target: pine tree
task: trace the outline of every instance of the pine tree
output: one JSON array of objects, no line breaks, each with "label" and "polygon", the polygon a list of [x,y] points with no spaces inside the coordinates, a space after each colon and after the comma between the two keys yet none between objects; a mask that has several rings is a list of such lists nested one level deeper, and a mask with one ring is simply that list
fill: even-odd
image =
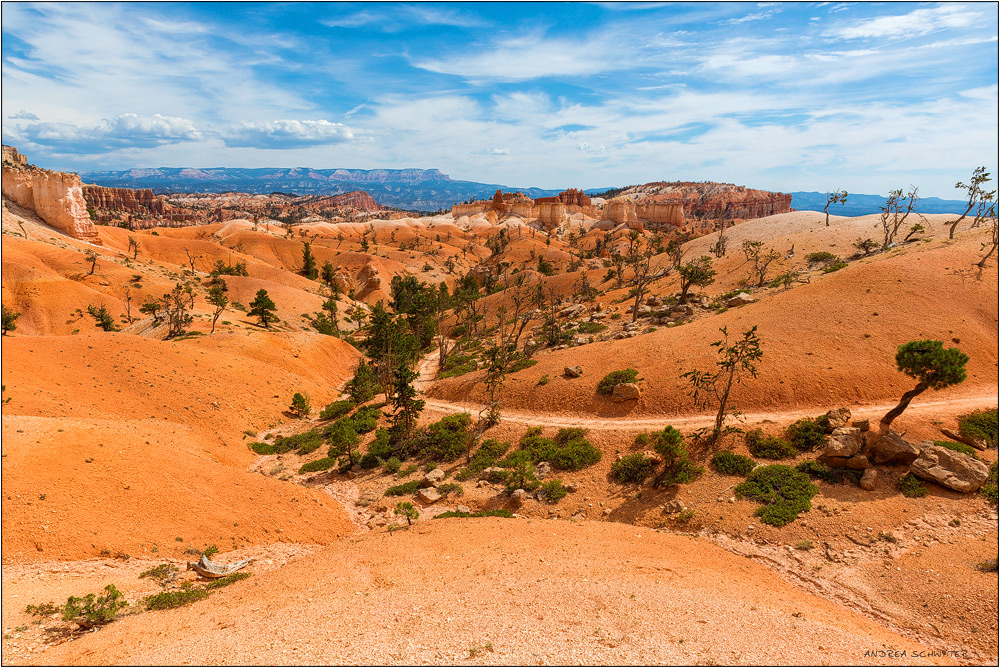
[{"label": "pine tree", "polygon": [[413,381],[418,377],[417,372],[405,366],[401,366],[395,370],[393,393],[391,399],[391,404],[396,410],[391,419],[391,431],[395,442],[399,443],[408,440],[413,433],[417,419],[425,404],[424,400],[417,399],[417,391],[413,385]]},{"label": "pine tree", "polygon": [[212,285],[209,290],[207,300],[215,309],[213,313],[211,333],[214,333],[217,321],[229,303],[228,290],[227,284],[224,281],[220,280]]},{"label": "pine tree", "polygon": [[311,246],[310,242],[305,242],[303,248],[303,263],[302,274],[311,280],[315,280],[318,276],[318,272],[315,259],[311,251]]},{"label": "pine tree", "polygon": [[260,289],[256,294],[255,299],[251,302],[248,316],[258,318],[261,326],[269,328],[269,323],[277,319],[277,309],[276,305],[270,298],[265,289]]}]

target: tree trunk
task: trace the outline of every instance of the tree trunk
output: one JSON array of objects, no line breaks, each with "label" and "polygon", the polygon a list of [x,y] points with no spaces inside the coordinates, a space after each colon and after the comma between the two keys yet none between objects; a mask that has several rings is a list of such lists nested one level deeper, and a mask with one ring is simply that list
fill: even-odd
[{"label": "tree trunk", "polygon": [[880,431],[884,432],[888,430],[893,420],[903,413],[911,401],[918,395],[924,391],[929,387],[928,383],[921,382],[913,389],[905,393],[902,397],[898,405],[887,413],[880,421]]}]

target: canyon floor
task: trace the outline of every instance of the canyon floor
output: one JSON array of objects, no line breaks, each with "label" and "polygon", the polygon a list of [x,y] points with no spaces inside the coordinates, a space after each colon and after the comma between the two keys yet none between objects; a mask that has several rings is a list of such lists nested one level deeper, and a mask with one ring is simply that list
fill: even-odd
[{"label": "canyon floor", "polygon": [[[905,498],[894,485],[907,468],[881,465],[875,490],[820,482],[810,510],[780,529],[761,523],[752,502],[732,496],[738,478],[707,471],[692,483],[660,489],[612,483],[608,474],[617,455],[641,451],[635,436],[670,424],[687,433],[710,424],[713,416],[692,403],[678,373],[713,362],[709,344],[724,325],[734,332],[757,324],[765,351],[759,375],[737,391],[746,427],[773,430],[842,405],[874,423],[913,384],[892,363],[898,343],[933,337],[970,355],[966,383],[918,397],[895,425],[910,441],[937,437],[966,412],[997,406],[997,263],[974,267],[986,230],[967,230],[948,240],[943,216],[927,216],[925,238],[824,273],[800,261],[808,253],[827,249],[846,258],[856,237],[874,234],[877,217],[832,218],[828,228],[817,212],[792,212],[732,227],[733,249],[746,238],[795,252],[778,265],[801,270],[808,283],[750,290],[754,302],[735,308],[695,307],[679,326],[644,324],[639,334],[623,339],[627,290],[606,283],[587,311],[608,312],[608,329],[577,345],[539,351],[536,365],[509,375],[499,424],[486,435],[515,443],[529,427],[583,426],[604,457],[596,465],[559,477],[576,490],[554,505],[530,500],[508,517],[434,519],[444,510],[510,508],[499,487],[469,482],[463,496],[419,506],[420,517],[408,527],[385,488],[423,476],[423,467],[401,479],[377,469],[351,473],[295,473],[316,455],[256,455],[247,443],[324,424],[315,416],[297,420],[285,411],[294,391],[309,392],[315,409],[339,398],[360,353],[346,341],[315,332],[308,323],[325,298],[319,284],[299,274],[303,236],[246,221],[135,231],[99,226],[100,247],[67,238],[5,199],[3,215],[3,299],[21,313],[17,330],[3,337],[3,661],[4,665],[155,664],[570,664],[997,665],[998,575],[976,567],[998,555],[998,510],[978,494],[961,494],[933,484],[924,498]],[[408,274],[448,286],[491,255],[485,244],[497,223],[438,216],[357,224],[306,224],[318,262],[333,262],[351,296],[340,296],[341,318],[350,310],[388,299],[391,277]],[[232,300],[245,306],[262,287],[278,303],[279,325],[268,332],[235,307],[211,330],[211,308],[198,292],[188,335],[165,341],[163,327],[137,314],[138,304],[184,280],[205,281],[216,261],[245,263],[247,276],[224,276]],[[607,267],[587,264],[570,272],[575,250],[565,234],[551,236],[515,221],[503,222],[511,237],[503,258],[571,303],[581,274],[600,286]],[[177,565],[181,582],[195,579],[183,566],[212,544],[223,562],[252,558],[249,577],[182,608],[144,612],[138,602],[161,588],[139,574],[161,563]],[[54,616],[34,617],[24,607],[97,591],[113,582],[133,604],[112,624],[84,632]],[[418,386],[428,400],[419,424],[483,406],[482,370],[438,381],[434,351],[422,359]],[[608,371],[631,366],[641,371],[642,398],[622,405],[597,395],[595,385]],[[717,283],[698,291],[705,304],[740,287],[748,271],[736,249],[716,262]],[[89,304],[106,305],[121,331],[101,332],[85,313]],[[507,290],[484,297],[487,317],[512,304]],[[674,294],[676,275],[653,284],[654,295]],[[707,253],[711,237],[687,242],[691,257]],[[541,255],[556,267],[552,277],[533,271]],[[694,512],[684,520],[664,507],[677,501]],[[98,253],[97,270],[89,273],[85,250]],[[562,374],[573,364],[584,367],[579,379]],[[712,452],[691,451],[703,465]],[[599,233],[576,226],[582,240]],[[452,475],[465,463],[442,465]],[[996,449],[980,453],[992,464]]]}]

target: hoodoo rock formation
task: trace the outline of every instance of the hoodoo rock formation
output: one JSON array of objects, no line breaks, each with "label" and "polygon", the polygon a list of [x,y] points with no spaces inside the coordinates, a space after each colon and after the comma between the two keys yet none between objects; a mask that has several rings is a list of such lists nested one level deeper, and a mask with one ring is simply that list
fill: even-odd
[{"label": "hoodoo rock formation", "polygon": [[125,188],[113,188],[91,185],[83,185],[84,198],[91,208],[125,212],[147,212],[162,215],[166,215],[171,207],[163,199],[156,197],[150,189],[143,189],[133,190]]},{"label": "hoodoo rock formation", "polygon": [[683,215],[686,220],[701,220],[719,218],[734,220],[746,220],[790,212],[792,194],[781,193],[752,189],[732,184],[706,182],[702,183],[682,182],[653,182],[624,189],[619,196],[637,200],[637,205],[643,205],[648,208],[655,204],[678,203],[683,204]]},{"label": "hoodoo rock formation", "polygon": [[26,157],[19,153],[16,148],[4,145],[2,149],[2,195],[26,209],[32,210],[46,223],[72,237],[92,243],[100,243],[96,229],[88,213],[79,176],[71,173],[50,171],[29,164]]}]

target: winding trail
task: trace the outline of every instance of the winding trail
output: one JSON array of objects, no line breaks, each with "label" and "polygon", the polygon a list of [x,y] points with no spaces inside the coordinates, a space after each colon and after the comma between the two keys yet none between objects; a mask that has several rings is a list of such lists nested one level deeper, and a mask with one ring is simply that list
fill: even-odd
[{"label": "winding trail", "polygon": [[[551,427],[575,427],[582,426],[595,430],[658,429],[669,425],[686,429],[712,426],[716,414],[690,414],[674,416],[652,416],[633,418],[606,418],[506,410],[501,411],[504,422]],[[908,415],[936,416],[941,415],[949,417],[985,407],[997,407],[999,395],[995,392],[955,398],[911,403],[906,410]],[[484,406],[473,402],[458,402],[426,397],[426,390],[435,380],[439,354],[435,349],[423,358],[418,365],[419,376],[415,382],[416,389],[424,394],[425,408],[441,413],[465,412],[476,416]],[[766,420],[787,424],[803,417],[811,417],[823,413],[835,406],[831,404],[824,407],[819,406],[766,412],[743,413],[744,423],[757,423]],[[854,419],[872,418],[875,422],[898,403],[891,403],[850,407]]]}]

